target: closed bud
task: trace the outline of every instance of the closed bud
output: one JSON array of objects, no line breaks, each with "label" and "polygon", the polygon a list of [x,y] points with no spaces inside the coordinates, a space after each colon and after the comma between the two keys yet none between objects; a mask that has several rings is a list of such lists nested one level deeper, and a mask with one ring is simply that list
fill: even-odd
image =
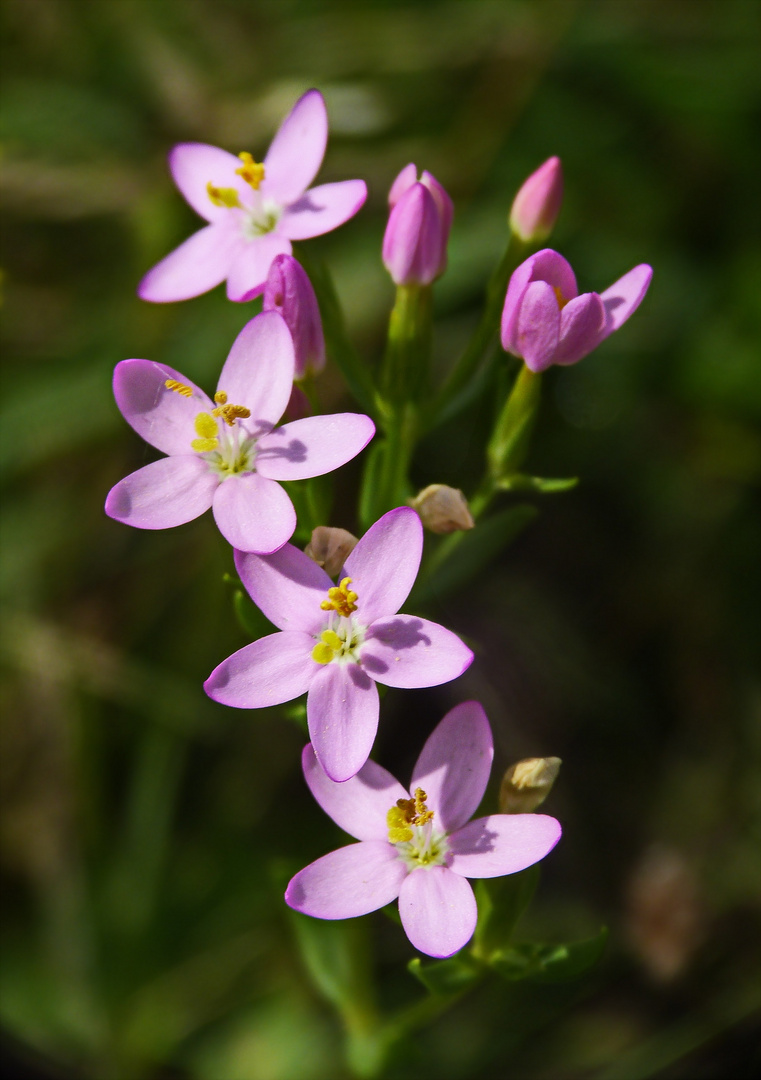
[{"label": "closed bud", "polygon": [[358,539],[345,529],[331,527],[319,526],[313,530],[311,538],[305,549],[305,554],[322,567],[330,577],[336,578],[343,567],[345,561],[358,542]]},{"label": "closed bud", "polygon": [[418,182],[415,164],[411,163],[402,170],[392,185],[389,195],[390,214],[383,242],[383,262],[396,285],[428,285],[444,272],[447,262],[447,243],[453,215],[452,201],[442,185],[425,170]]},{"label": "closed bud", "polygon": [[510,766],[504,774],[499,793],[499,811],[507,814],[530,813],[542,804],[549,794],[558,775],[562,759],[555,757],[524,759]]},{"label": "closed bud", "polygon": [[273,310],[282,315],[292,335],[295,355],[295,379],[300,380],[310,373],[316,373],[322,370],[325,364],[325,345],[318,303],[308,275],[298,261],[290,255],[280,254],[272,261],[263,293],[263,311]]},{"label": "closed bud", "polygon": [[423,489],[410,503],[418,513],[425,528],[434,533],[442,534],[472,529],[475,524],[462,491],[442,484],[432,484]]},{"label": "closed bud", "polygon": [[560,210],[563,193],[563,180],[561,160],[556,156],[549,159],[526,179],[515,197],[510,214],[510,226],[513,233],[526,243],[534,243],[545,239],[552,231]]}]

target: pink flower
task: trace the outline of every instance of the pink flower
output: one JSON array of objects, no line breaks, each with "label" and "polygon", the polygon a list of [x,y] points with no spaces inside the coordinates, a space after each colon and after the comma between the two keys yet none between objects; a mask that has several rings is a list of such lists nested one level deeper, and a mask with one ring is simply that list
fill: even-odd
[{"label": "pink flower", "polygon": [[276,312],[264,312],[248,322],[236,339],[222,371],[214,401],[187,378],[166,365],[140,359],[122,360],[114,371],[114,391],[118,407],[130,425],[150,444],[168,455],[127,476],[108,493],[105,510],[111,517],[140,528],[159,529],[182,525],[212,507],[217,526],[231,545],[244,551],[271,552],[283,546],[296,528],[296,516],[291,500],[277,481],[304,479],[332,471],[358,454],[374,435],[374,424],[367,416],[349,413],[309,417],[275,428],[288,403],[292,387],[294,362],[292,338],[284,321]]},{"label": "pink flower", "polygon": [[389,194],[390,214],[383,242],[383,263],[397,285],[428,285],[445,271],[447,262],[447,243],[453,215],[452,201],[442,185],[426,170],[418,182],[415,164],[411,163],[402,170],[394,182]]},{"label": "pink flower", "polygon": [[415,581],[422,552],[423,532],[419,517],[411,508],[401,507],[388,512],[369,529],[347,558],[337,587],[321,567],[296,547],[287,545],[268,557],[236,552],[236,568],[249,594],[270,621],[282,631],[249,644],[218,665],[205,683],[206,692],[216,701],[238,708],[259,708],[281,704],[306,692],[309,731],[316,753],[327,775],[341,783],[357,773],[370,753],[378,725],[379,701],[376,682],[405,689],[438,685],[458,677],[470,664],[474,655],[457,636],[437,624],[421,618],[397,614]]},{"label": "pink flower", "polygon": [[283,316],[293,337],[295,353],[295,377],[298,381],[311,372],[317,373],[323,369],[325,364],[325,344],[317,299],[307,273],[296,259],[285,253],[274,258],[269,270],[263,296],[263,310],[276,310]]},{"label": "pink flower", "polygon": [[525,243],[533,243],[542,240],[550,234],[560,211],[563,193],[563,180],[561,160],[556,156],[549,159],[526,179],[515,197],[510,214],[510,227]]},{"label": "pink flower", "polygon": [[453,708],[430,735],[414,768],[409,793],[381,766],[369,760],[355,777],[340,785],[327,778],[309,744],[301,759],[307,783],[319,804],[341,828],[360,841],[338,849],[310,864],[291,880],[284,896],[288,905],[301,912],[324,920],[358,917],[381,908],[398,897],[402,926],[415,949],[435,957],[448,957],[463,947],[474,933],[477,919],[476,899],[466,878],[489,878],[515,873],[544,858],[561,837],[561,827],[554,818],[539,814],[493,815],[468,822],[482,800],[491,769],[493,746],[489,722],[479,702],[466,702]]},{"label": "pink flower", "polygon": [[361,179],[330,183],[307,189],[320,168],[327,142],[327,113],[321,92],[313,89],[302,95],[281,125],[262,163],[256,163],[248,152],[235,156],[219,148],[199,143],[180,144],[171,151],[169,162],[174,181],[192,208],[209,223],[148,272],[137,290],[142,299],[158,302],[184,300],[210,290],[226,279],[228,299],[245,302],[262,291],[271,262],[279,254],[291,254],[291,241],[307,239],[331,231],[352,217],[366,200],[366,185]]},{"label": "pink flower", "polygon": [[578,295],[575,276],[568,262],[554,250],[544,249],[529,258],[517,268],[510,279],[502,316],[501,339],[504,350],[523,358],[530,371],[541,372],[552,364],[570,365],[583,358],[630,317],[644,298],[652,277],[652,268],[646,264],[636,266],[602,294],[593,292]]}]

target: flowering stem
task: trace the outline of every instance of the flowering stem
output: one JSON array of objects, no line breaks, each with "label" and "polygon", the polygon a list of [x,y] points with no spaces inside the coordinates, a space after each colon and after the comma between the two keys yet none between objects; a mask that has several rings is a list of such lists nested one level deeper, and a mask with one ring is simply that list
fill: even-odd
[{"label": "flowering stem", "polygon": [[526,365],[522,365],[496,424],[487,449],[488,474],[495,485],[518,471],[526,456],[540,401],[541,375],[531,372]]},{"label": "flowering stem", "polygon": [[432,341],[432,290],[430,286],[401,285],[397,287],[395,301],[390,318],[387,344],[381,379],[381,391],[385,401],[390,404],[401,405],[406,402],[419,400],[427,387]]}]

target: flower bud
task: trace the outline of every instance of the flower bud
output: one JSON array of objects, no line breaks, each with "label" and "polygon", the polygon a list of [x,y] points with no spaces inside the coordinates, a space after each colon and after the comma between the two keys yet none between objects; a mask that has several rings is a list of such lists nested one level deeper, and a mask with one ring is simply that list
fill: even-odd
[{"label": "flower bud", "polygon": [[282,315],[292,335],[295,354],[295,379],[302,379],[311,372],[316,373],[322,370],[325,364],[325,345],[319,309],[314,291],[308,276],[298,261],[290,255],[280,254],[272,261],[263,293],[263,311],[273,310]]},{"label": "flower bud", "polygon": [[527,178],[516,195],[510,213],[510,226],[513,233],[526,243],[533,243],[543,240],[550,234],[560,211],[563,192],[562,164],[559,158],[555,156],[549,159]]},{"label": "flower bud", "polygon": [[475,524],[462,491],[442,484],[432,484],[423,489],[411,502],[412,507],[417,511],[425,528],[434,533],[441,534],[472,529]]},{"label": "flower bud", "polygon": [[425,170],[420,180],[416,180],[416,166],[411,163],[403,169],[394,182],[389,193],[390,214],[383,242],[383,263],[397,285],[428,285],[445,271],[447,259],[446,248],[453,215],[453,206],[449,196],[441,184]]},{"label": "flower bud", "polygon": [[311,538],[305,549],[305,554],[323,568],[329,576],[335,578],[341,570],[345,561],[358,542],[358,539],[345,529],[331,527],[319,526],[313,530]]},{"label": "flower bud", "polygon": [[522,813],[530,813],[542,804],[549,794],[560,769],[561,759],[554,757],[524,759],[510,766],[504,774],[499,793],[499,804],[500,812],[509,814]]}]

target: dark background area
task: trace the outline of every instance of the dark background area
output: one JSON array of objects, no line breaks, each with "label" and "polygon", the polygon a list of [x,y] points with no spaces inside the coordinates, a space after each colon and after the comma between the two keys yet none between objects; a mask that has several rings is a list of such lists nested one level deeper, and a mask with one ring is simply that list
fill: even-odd
[{"label": "dark background area", "polygon": [[[43,1076],[167,1080],[331,1080],[342,1071],[339,1024],[304,974],[281,891],[288,874],[341,842],[338,831],[309,799],[298,765],[302,734],[286,715],[225,709],[206,699],[200,683],[220,660],[246,642],[221,577],[233,563],[209,516],[162,534],[125,528],[102,513],[108,488],[151,453],[121,419],[109,389],[114,363],[131,355],[164,361],[210,388],[237,332],[258,307],[227,303],[222,289],[181,305],[146,305],[134,295],[139,277],[191,231],[196,219],[169,181],[165,154],[176,141],[199,140],[261,156],[279,121],[303,90],[318,85],[327,100],[332,132],[320,181],[365,177],[370,193],[365,209],[345,227],[307,246],[331,266],[353,338],[372,364],[380,354],[393,290],[379,259],[389,183],[409,160],[435,173],[456,202],[448,272],[436,287],[436,363],[446,371],[477,322],[486,280],[504,248],[508,207],[522,179],[552,153],[564,160],[566,202],[551,242],[575,266],[581,290],[602,290],[639,261],[654,265],[651,291],[633,319],[584,362],[546,376],[542,414],[528,466],[537,475],[582,477],[575,491],[541,500],[540,514],[515,543],[459,594],[440,598],[426,612],[468,638],[478,659],[456,685],[386,695],[375,757],[405,779],[425,737],[446,709],[469,696],[483,701],[496,735],[495,786],[508,763],[533,754],[557,754],[565,763],[547,807],[565,826],[519,937],[562,941],[612,929],[605,962],[581,984],[552,990],[488,981],[390,1063],[394,1079],[687,1080],[755,1076],[760,1063],[758,1031],[759,799],[758,560],[759,411],[759,6],[752,0],[470,0],[346,3],[299,0],[5,0],[0,142],[2,149],[4,329],[2,416],[2,842],[6,911],[0,986],[9,1075]],[[414,462],[414,481],[476,488],[495,402],[487,396],[425,442]],[[381,912],[370,917],[382,1001],[403,1004],[418,992],[404,967],[415,951]],[[339,479],[331,523],[353,528],[356,466]],[[327,411],[352,406],[332,365],[319,386]]]}]

